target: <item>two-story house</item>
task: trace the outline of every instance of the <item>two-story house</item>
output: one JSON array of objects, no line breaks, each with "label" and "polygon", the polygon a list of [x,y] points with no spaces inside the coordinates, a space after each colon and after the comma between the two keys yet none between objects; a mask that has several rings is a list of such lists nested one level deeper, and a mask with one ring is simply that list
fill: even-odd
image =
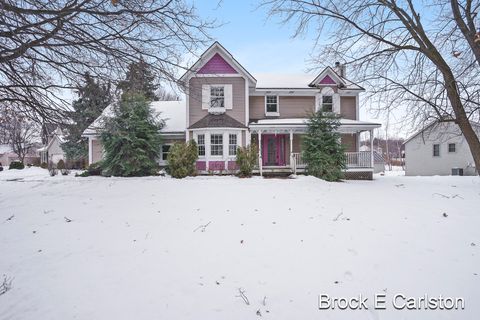
[{"label": "two-story house", "polygon": [[[371,152],[359,152],[359,133],[368,131],[372,139],[374,130],[381,124],[359,121],[359,94],[366,90],[345,78],[345,69],[338,62],[334,68],[327,67],[319,74],[310,78],[282,76],[266,78],[252,75],[217,41],[203,53],[199,59],[180,79],[186,95],[184,104],[179,103],[177,108],[184,108],[184,137],[177,135],[175,139],[193,139],[198,143],[199,158],[197,162],[197,168],[200,173],[215,172],[231,172],[236,170],[236,153],[237,147],[255,143],[259,150],[258,173],[277,172],[302,172],[305,167],[301,155],[301,147],[302,135],[306,132],[309,115],[321,108],[327,112],[333,112],[341,116],[339,131],[342,143],[346,145],[347,153],[347,176],[367,179],[371,179],[373,171],[373,158]],[[88,128],[84,135],[89,137],[92,146],[98,146],[97,132],[95,128]],[[176,140],[170,138],[173,132],[162,130],[167,142],[162,153],[168,153],[168,144]],[[164,112],[166,102],[156,102],[151,105],[158,111]],[[174,119],[178,127],[180,119]],[[166,156],[162,154],[160,158],[165,160]]]}]

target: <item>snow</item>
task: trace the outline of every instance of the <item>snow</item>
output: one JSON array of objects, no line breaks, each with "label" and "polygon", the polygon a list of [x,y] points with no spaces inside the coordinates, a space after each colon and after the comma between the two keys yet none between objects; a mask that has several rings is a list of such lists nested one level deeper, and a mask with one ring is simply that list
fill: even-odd
[{"label": "snow", "polygon": [[[349,181],[341,183],[328,183],[311,177],[299,176],[294,179],[241,179],[233,177],[199,177],[177,180],[166,177],[116,178],[59,176],[49,177],[47,171],[39,168],[0,171],[0,274],[12,279],[12,288],[0,297],[0,319],[261,319],[256,314],[259,309],[263,319],[476,319],[480,313],[480,235],[479,231],[480,179],[476,177],[404,177],[399,170],[376,176],[374,181]],[[441,310],[399,311],[387,304],[387,310],[317,310],[318,294],[352,297],[362,293],[373,300],[373,294],[384,292],[390,298],[397,293],[418,297],[425,295],[461,297],[465,299],[466,310]],[[249,306],[239,296],[239,287],[244,289]]]},{"label": "snow", "polygon": [[[149,104],[155,112],[159,113],[161,119],[165,120],[165,126],[161,129],[161,133],[184,132],[186,128],[186,105],[185,101],[156,101]],[[102,128],[105,117],[111,117],[113,112],[113,105],[109,105],[104,110],[100,116],[82,133],[85,135],[94,135],[98,133],[97,131]]]},{"label": "snow", "polygon": [[256,88],[309,88],[309,84],[315,79],[316,75],[312,74],[290,74],[268,73],[254,73],[253,75],[257,81]]}]

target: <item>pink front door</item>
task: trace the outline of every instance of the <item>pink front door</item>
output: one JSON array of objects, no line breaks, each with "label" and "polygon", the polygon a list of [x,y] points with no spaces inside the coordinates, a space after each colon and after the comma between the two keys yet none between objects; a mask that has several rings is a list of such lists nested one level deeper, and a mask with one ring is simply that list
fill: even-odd
[{"label": "pink front door", "polygon": [[286,135],[283,134],[279,135],[269,134],[265,134],[267,135],[262,135],[262,162],[264,166],[285,166],[285,147]]}]

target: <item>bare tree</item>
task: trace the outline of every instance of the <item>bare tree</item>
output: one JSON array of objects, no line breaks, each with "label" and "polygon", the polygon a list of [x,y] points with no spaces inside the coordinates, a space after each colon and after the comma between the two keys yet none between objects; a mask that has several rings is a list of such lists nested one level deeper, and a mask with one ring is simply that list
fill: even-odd
[{"label": "bare tree", "polygon": [[175,81],[178,68],[182,68],[182,57],[184,53],[192,52],[210,40],[207,33],[214,24],[200,20],[191,4],[184,0],[0,0],[0,104],[13,106],[31,118],[47,120],[56,120],[66,108],[68,97],[62,89],[74,89],[86,71],[100,80],[110,80],[114,82],[123,77],[127,66],[142,59],[148,63],[161,81]]},{"label": "bare tree", "polygon": [[0,131],[5,132],[5,141],[9,144],[12,149],[13,153],[15,153],[20,161],[23,162],[27,154],[29,154],[39,137],[38,125],[33,121],[20,114],[14,110],[8,109],[2,110],[2,118],[0,122]]},{"label": "bare tree", "polygon": [[478,14],[480,7],[479,0],[436,0],[428,4],[406,0],[402,1],[392,0],[264,0],[263,5],[268,7],[271,15],[280,15],[285,23],[294,23],[297,28],[294,36],[298,36],[313,26],[316,30],[317,38],[316,62],[342,60],[358,79],[362,79],[372,94],[369,98],[370,104],[382,110],[399,108],[409,123],[415,126],[423,126],[432,121],[453,121],[459,126],[468,143],[478,171],[480,167],[480,142],[470,122],[478,120],[480,113],[480,39]]}]

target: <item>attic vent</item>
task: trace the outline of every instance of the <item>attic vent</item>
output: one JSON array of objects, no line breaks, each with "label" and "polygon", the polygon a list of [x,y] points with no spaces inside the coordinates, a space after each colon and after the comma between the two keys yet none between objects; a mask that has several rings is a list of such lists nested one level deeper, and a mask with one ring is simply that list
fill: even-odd
[{"label": "attic vent", "polygon": [[293,94],[295,92],[293,91],[289,91],[290,94]]}]

